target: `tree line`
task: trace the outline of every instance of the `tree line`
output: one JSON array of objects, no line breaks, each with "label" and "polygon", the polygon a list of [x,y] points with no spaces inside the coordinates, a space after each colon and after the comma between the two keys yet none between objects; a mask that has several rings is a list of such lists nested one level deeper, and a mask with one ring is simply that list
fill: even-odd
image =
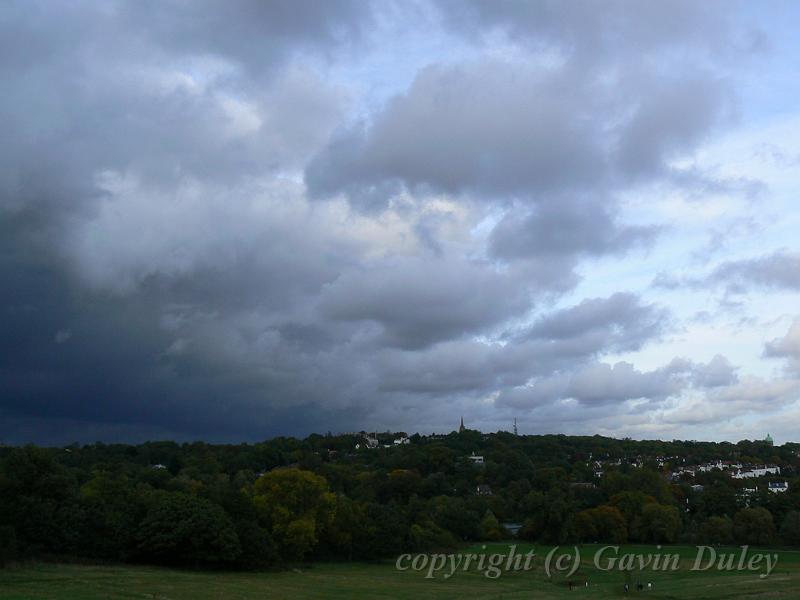
[{"label": "tree line", "polygon": [[[362,435],[312,435],[305,439],[279,438],[256,444],[220,445],[197,443],[151,442],[139,445],[103,444],[49,448],[31,446],[0,448],[0,563],[27,558],[72,558],[214,568],[260,568],[316,560],[374,560],[409,552],[451,549],[470,541],[509,539],[508,523],[520,524],[519,538],[546,543],[590,542],[800,544],[800,480],[795,480],[800,464],[797,445],[772,446],[761,442],[720,443],[617,440],[603,437],[517,436],[503,432],[488,435],[471,430],[433,438],[414,435],[407,445],[364,449]],[[779,464],[790,491],[776,495],[761,485],[758,493],[745,495],[742,483],[719,471],[698,474],[694,481],[673,481],[666,476],[673,465],[699,463],[716,458]],[[604,461],[602,477],[595,474],[595,460]],[[379,434],[382,444],[391,444],[394,434]],[[468,458],[474,453],[485,457],[483,466]]]}]

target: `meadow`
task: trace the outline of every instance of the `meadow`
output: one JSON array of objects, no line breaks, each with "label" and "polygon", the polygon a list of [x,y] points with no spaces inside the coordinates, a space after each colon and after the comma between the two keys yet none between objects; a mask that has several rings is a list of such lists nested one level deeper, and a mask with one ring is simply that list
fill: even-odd
[{"label": "meadow", "polygon": [[[518,544],[517,553],[536,552],[529,571],[505,572],[493,579],[473,568],[457,571],[449,578],[444,578],[447,568],[426,579],[427,569],[398,571],[394,561],[375,563],[318,563],[278,572],[223,572],[180,570],[142,566],[112,566],[40,563],[11,565],[0,571],[0,599],[5,600],[78,600],[145,599],[156,600],[289,599],[293,598],[326,600],[347,599],[497,599],[614,598],[643,594],[650,598],[691,599],[800,598],[800,551],[751,549],[747,554],[778,553],[778,563],[769,577],[759,577],[764,571],[691,570],[698,550],[695,546],[622,546],[619,553],[677,555],[677,569],[666,571],[635,567],[633,571],[601,570],[594,564],[594,553],[603,546],[579,545],[581,557],[579,569],[568,578],[552,569],[548,578],[544,562],[552,547]],[[497,543],[470,547],[460,552],[508,553],[509,544]],[[737,564],[741,548],[715,548],[719,554],[732,553]],[[563,546],[553,555],[574,554],[574,546]],[[627,581],[631,590],[626,593],[623,587]],[[646,587],[637,592],[639,581]],[[600,566],[608,567],[606,560]]]}]

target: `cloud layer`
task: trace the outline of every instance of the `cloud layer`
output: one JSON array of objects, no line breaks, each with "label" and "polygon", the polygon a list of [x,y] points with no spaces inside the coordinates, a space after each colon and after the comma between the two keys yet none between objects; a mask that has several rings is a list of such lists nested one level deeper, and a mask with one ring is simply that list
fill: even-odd
[{"label": "cloud layer", "polygon": [[[701,357],[646,353],[680,335],[683,316],[640,282],[607,280],[592,271],[619,264],[642,270],[676,230],[661,210],[634,210],[676,197],[701,205],[697,190],[729,190],[730,177],[696,159],[703,147],[735,126],[740,102],[737,73],[762,50],[764,38],[727,4],[612,2],[575,11],[556,3],[477,2],[241,2],[226,3],[74,3],[9,2],[0,9],[0,75],[7,84],[0,101],[4,143],[0,149],[0,392],[0,436],[10,441],[56,442],[164,437],[251,441],[271,435],[378,428],[449,430],[463,413],[474,426],[497,429],[517,418],[532,430],[650,435],[674,430],[699,403],[708,408],[706,423],[718,418],[717,405],[735,406],[733,417],[750,414],[754,405],[741,398],[772,398],[782,407],[796,388],[795,326],[785,337],[766,343],[764,357],[781,359],[786,372],[775,378],[743,376],[721,347]],[[716,264],[707,281],[743,289],[760,284],[796,291],[796,254],[788,251]],[[417,38],[392,37],[390,32],[427,31],[435,42],[416,50]]]}]

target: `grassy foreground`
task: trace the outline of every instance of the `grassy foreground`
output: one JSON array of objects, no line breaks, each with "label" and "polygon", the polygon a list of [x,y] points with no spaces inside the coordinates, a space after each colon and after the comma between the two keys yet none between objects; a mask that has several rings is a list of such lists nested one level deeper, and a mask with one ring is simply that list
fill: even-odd
[{"label": "grassy foreground", "polygon": [[[577,585],[570,591],[565,576],[557,574],[548,579],[543,565],[550,547],[519,544],[516,552],[523,553],[535,548],[534,568],[527,572],[508,572],[495,579],[487,578],[482,572],[460,570],[447,580],[441,572],[431,579],[425,579],[426,571],[397,571],[393,561],[380,564],[320,563],[312,567],[273,573],[233,573],[203,572],[134,566],[100,566],[39,564],[0,568],[0,600],[90,600],[129,599],[190,600],[253,599],[415,599],[427,598],[456,599],[527,599],[628,597],[643,594],[650,598],[696,599],[800,598],[800,552],[780,550],[777,566],[768,578],[759,578],[759,572],[690,571],[698,549],[693,546],[668,546],[660,550],[652,546],[623,546],[619,552],[680,554],[679,570],[667,572],[646,570],[629,572],[598,570],[593,563],[595,553],[600,546],[585,545],[578,547],[581,555],[580,569],[569,579]],[[485,550],[475,545],[461,552],[508,553],[509,544],[490,544]],[[653,591],[636,592],[636,584],[653,582]],[[717,553],[730,552],[739,557],[741,549],[735,548],[717,548]],[[563,546],[557,553],[574,553],[574,546]],[[626,595],[623,588],[626,580],[632,589]],[[750,549],[749,556],[767,550]]]}]

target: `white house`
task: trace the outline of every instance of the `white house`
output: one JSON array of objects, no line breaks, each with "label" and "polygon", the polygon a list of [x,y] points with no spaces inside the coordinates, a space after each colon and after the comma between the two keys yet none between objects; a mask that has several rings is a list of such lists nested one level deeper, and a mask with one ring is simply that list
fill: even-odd
[{"label": "white house", "polygon": [[738,471],[731,476],[736,479],[755,478],[770,475],[780,475],[780,467],[776,466],[769,466],[765,465],[760,467],[754,467],[747,469]]},{"label": "white house", "polygon": [[788,491],[788,482],[784,481],[780,482],[770,482],[768,485],[768,491],[775,493],[782,493]]},{"label": "white house", "polygon": [[472,455],[467,457],[474,465],[484,465],[484,457],[481,455],[476,455],[473,451]]}]

